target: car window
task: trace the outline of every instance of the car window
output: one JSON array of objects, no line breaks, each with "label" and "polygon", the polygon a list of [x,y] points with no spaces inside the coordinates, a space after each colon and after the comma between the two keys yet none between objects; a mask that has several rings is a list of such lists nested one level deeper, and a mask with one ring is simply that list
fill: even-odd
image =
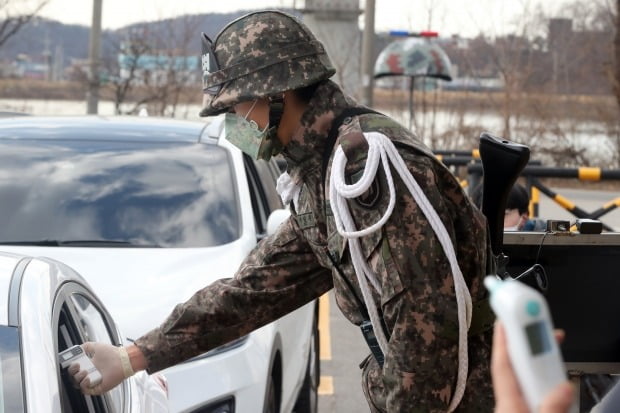
[{"label": "car window", "polygon": [[269,211],[282,208],[282,204],[281,199],[276,189],[277,178],[279,175],[279,167],[273,162],[255,161],[254,164],[264,191],[264,195],[269,206]]},{"label": "car window", "polygon": [[24,412],[23,397],[23,390],[21,364],[19,341],[19,333],[17,327],[0,326],[0,384],[1,388],[0,395],[0,413],[9,412]]},{"label": "car window", "polygon": [[[61,399],[62,411],[70,413],[82,412],[106,412],[106,408],[102,397],[92,397],[83,395],[80,390],[74,387],[66,371],[61,371]],[[71,311],[67,305],[63,304],[59,314],[58,333],[58,346],[57,351],[58,353],[72,346],[83,342],[76,321],[71,315]]]},{"label": "car window", "polygon": [[[77,344],[81,344],[86,341],[93,341],[119,345],[117,337],[102,311],[92,298],[78,287],[74,287],[79,291],[72,291],[74,286],[68,286],[63,293],[58,314],[58,352]],[[116,387],[100,397],[93,397],[85,396],[78,390],[73,387],[64,371],[62,377],[61,401],[63,405],[63,412],[122,412],[126,388],[125,384]]]},{"label": "car window", "polygon": [[248,156],[244,154],[244,160],[246,175],[250,189],[250,193],[255,222],[258,238],[262,238],[266,235],[267,221],[270,214],[273,210],[283,208],[281,199],[276,189],[276,181],[279,173],[279,169],[275,161],[253,160]]},{"label": "car window", "polygon": [[266,234],[267,220],[270,210],[258,172],[256,168],[256,163],[248,156],[244,154],[244,161],[246,176],[250,190],[250,194],[257,235],[260,239]]},{"label": "car window", "polygon": [[221,245],[236,240],[240,235],[238,203],[230,159],[226,150],[213,144],[177,142],[84,141],[30,140],[0,140],[0,243],[23,243],[47,241],[49,245],[83,246],[202,247]]},{"label": "car window", "polygon": [[[110,329],[106,323],[104,317],[100,311],[89,298],[84,295],[77,293],[73,293],[70,297],[74,305],[76,316],[76,322],[80,327],[84,341],[101,342],[111,344],[115,344]],[[122,412],[123,393],[123,387],[119,386],[107,392],[107,397],[114,407],[113,411]]]},{"label": "car window", "polygon": [[75,308],[78,322],[83,334],[84,341],[103,342],[113,344],[112,338],[107,326],[101,313],[89,299],[83,295],[78,293],[74,293],[70,296]]}]

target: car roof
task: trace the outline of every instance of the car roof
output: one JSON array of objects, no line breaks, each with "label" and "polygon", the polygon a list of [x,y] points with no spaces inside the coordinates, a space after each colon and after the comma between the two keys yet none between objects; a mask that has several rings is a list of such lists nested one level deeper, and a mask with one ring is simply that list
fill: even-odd
[{"label": "car roof", "polygon": [[25,116],[5,118],[0,118],[0,139],[89,140],[125,141],[129,138],[133,141],[156,142],[199,142],[203,131],[207,124],[206,122],[192,121],[162,118],[127,116],[101,116],[83,115],[81,116],[51,116],[47,117],[31,116]]}]

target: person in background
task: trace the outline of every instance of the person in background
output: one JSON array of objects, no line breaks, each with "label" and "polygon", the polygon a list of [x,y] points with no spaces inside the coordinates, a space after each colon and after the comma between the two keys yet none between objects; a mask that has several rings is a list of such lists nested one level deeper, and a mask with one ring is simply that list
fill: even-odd
[{"label": "person in background", "polygon": [[[529,217],[529,204],[530,200],[527,190],[520,183],[515,183],[509,193],[506,203],[504,221],[504,231],[546,231],[546,221],[541,219]],[[472,194],[472,198],[477,206],[481,209],[482,203],[482,185],[478,185],[474,190]]]},{"label": "person in background", "polygon": [[529,197],[527,191],[522,185],[515,183],[511,189],[508,196],[505,209],[504,224],[504,231],[523,231],[529,217]]}]

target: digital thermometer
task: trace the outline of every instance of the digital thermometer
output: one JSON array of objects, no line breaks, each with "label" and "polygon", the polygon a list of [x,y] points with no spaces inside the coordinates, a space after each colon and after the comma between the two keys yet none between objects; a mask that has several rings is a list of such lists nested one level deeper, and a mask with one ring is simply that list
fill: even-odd
[{"label": "digital thermometer", "polygon": [[59,353],[59,361],[62,368],[66,368],[74,363],[78,363],[80,367],[80,371],[84,370],[88,372],[88,376],[90,380],[90,386],[93,387],[100,383],[102,379],[102,377],[100,373],[86,354],[80,345],[75,345]]},{"label": "digital thermometer", "polygon": [[564,363],[553,333],[553,326],[545,298],[537,291],[519,281],[511,279],[503,281],[494,276],[487,276],[483,282],[490,292],[490,305],[503,325],[506,333],[509,356],[522,390],[531,412],[538,412],[542,402],[552,389],[561,383],[567,380]]}]

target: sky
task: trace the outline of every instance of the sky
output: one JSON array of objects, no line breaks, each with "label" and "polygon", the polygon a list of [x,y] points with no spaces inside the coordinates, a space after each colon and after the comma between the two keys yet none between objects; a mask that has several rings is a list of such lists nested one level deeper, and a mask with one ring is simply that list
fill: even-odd
[{"label": "sky", "polygon": [[[546,13],[554,13],[573,0],[476,0],[472,1],[460,0],[375,0],[376,6],[375,26],[378,31],[394,29],[418,31],[419,30],[435,30],[443,37],[459,34],[464,37],[472,37],[481,32],[493,36],[518,31],[520,22],[518,17],[531,12],[541,6]],[[106,0],[102,0],[103,7],[102,22],[103,29],[115,29],[139,21],[151,21],[186,14],[218,12],[227,12],[244,9],[303,6],[304,0]],[[40,15],[70,24],[91,25],[93,0],[49,0]],[[366,4],[365,0],[360,0],[361,9]],[[363,16],[359,21],[363,27]],[[336,0],[317,0],[334,2]],[[27,0],[33,2],[38,0]]]}]

